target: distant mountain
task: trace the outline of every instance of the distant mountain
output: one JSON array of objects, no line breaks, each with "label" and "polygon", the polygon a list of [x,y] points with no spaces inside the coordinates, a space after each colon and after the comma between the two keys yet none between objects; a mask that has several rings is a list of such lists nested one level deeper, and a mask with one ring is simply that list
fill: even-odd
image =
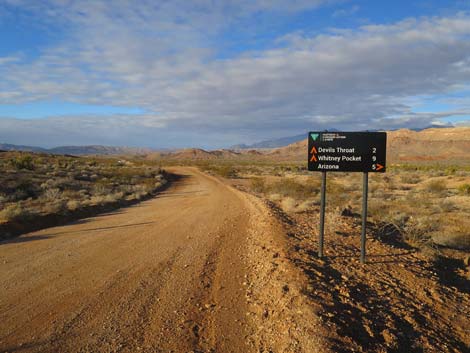
[{"label": "distant mountain", "polygon": [[1,144],[0,142],[0,150],[7,151],[17,151],[34,152],[38,152],[47,153],[47,149],[42,148],[33,146],[16,145],[12,144]]},{"label": "distant mountain", "polygon": [[13,151],[38,152],[39,153],[62,154],[79,155],[121,155],[130,154],[134,155],[151,153],[153,150],[146,148],[123,147],[95,145],[85,146],[62,146],[48,149],[34,146],[30,146],[7,144],[0,144],[0,150]]},{"label": "distant mountain", "polygon": [[131,154],[135,155],[138,154],[146,154],[152,152],[153,150],[146,148],[123,147],[115,146],[111,146],[92,145],[88,146],[63,146],[49,149],[48,151],[49,153],[60,154],[85,155],[108,155]]},{"label": "distant mountain", "polygon": [[[306,138],[307,132],[303,134],[294,136],[275,139],[267,140],[249,145],[245,144],[241,144],[235,145],[229,148],[235,150],[249,149],[278,148],[287,146],[303,140]],[[417,132],[432,128],[452,128],[455,126],[450,123],[445,124],[432,124],[426,127],[422,128],[411,128],[410,130]],[[332,128],[326,131],[333,132],[337,132],[340,130]],[[378,131],[383,131],[381,130],[366,130],[371,132]]]},{"label": "distant mountain", "polygon": [[306,138],[306,133],[304,134],[294,136],[268,140],[256,143],[250,145],[242,144],[231,146],[230,149],[247,149],[270,148],[274,148],[286,146],[293,143],[297,142]]},{"label": "distant mountain", "polygon": [[[453,163],[468,163],[470,159],[470,127],[460,127],[456,128],[448,127],[444,129],[440,127],[434,127],[417,131],[409,129],[402,129],[387,132],[387,162],[398,163],[403,163],[421,161],[435,161]],[[305,160],[307,148],[307,137],[302,140],[284,147],[276,148],[265,152],[265,156],[270,156],[278,160],[296,160],[300,161]]]},{"label": "distant mountain", "polygon": [[167,153],[162,153],[159,157],[164,157],[172,159],[181,160],[204,160],[227,159],[234,159],[240,157],[242,154],[231,150],[224,149],[209,151],[203,149],[195,148],[189,148],[187,149],[182,149]]}]

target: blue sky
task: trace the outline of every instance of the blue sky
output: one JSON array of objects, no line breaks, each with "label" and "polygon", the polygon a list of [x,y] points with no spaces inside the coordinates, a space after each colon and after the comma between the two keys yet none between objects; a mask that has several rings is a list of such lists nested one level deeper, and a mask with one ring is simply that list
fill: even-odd
[{"label": "blue sky", "polygon": [[0,0],[0,142],[36,145],[48,147],[66,144],[99,144],[159,147],[195,147],[215,148],[298,134],[310,130],[334,128],[347,130],[413,128],[439,124],[470,125],[470,1],[411,0],[407,1],[325,0],[291,0],[188,1],[72,0]]}]

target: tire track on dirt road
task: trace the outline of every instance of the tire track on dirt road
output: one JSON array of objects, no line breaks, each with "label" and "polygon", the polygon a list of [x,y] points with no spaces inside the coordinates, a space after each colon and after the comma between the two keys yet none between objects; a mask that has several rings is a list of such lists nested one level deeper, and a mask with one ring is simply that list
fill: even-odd
[{"label": "tire track on dirt road", "polygon": [[[248,352],[272,351],[307,352],[322,351],[305,343],[316,328],[296,296],[295,284],[289,284],[289,294],[285,289],[290,274],[279,243],[273,238],[281,233],[272,218],[252,198],[214,178],[191,168],[175,167],[171,171],[180,177],[169,189],[152,199],[133,206],[66,225],[26,234],[16,240],[0,242],[0,351],[21,352]],[[289,312],[294,310],[289,303],[296,303],[296,310],[304,310],[304,322]]]}]

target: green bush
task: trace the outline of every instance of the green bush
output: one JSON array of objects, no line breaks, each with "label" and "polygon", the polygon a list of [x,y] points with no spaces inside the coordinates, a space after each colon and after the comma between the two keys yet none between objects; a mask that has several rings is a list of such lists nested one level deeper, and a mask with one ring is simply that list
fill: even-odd
[{"label": "green bush", "polygon": [[470,195],[470,184],[467,183],[460,185],[458,188],[459,193],[463,195]]},{"label": "green bush", "polygon": [[34,165],[32,157],[28,155],[24,155],[26,156],[22,156],[15,158],[10,161],[13,167],[17,169],[35,170],[34,169]]}]

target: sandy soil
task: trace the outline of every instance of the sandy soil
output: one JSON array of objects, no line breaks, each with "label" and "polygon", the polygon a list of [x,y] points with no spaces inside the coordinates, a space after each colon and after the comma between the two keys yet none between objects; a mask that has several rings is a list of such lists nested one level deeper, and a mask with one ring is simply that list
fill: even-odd
[{"label": "sandy soil", "polygon": [[283,230],[261,201],[228,186],[191,168],[176,168],[172,171],[182,176],[172,187],[152,200],[114,212],[82,220],[69,225],[42,230],[0,243],[0,351],[13,352],[307,352],[327,351],[325,340],[332,334],[323,332],[318,319],[301,293],[303,277],[284,254]]},{"label": "sandy soil", "polygon": [[310,306],[321,320],[323,327],[328,328],[332,335],[327,341],[334,352],[451,352],[458,353],[470,351],[470,273],[465,267],[462,253],[445,256],[451,249],[441,249],[437,259],[407,245],[399,239],[388,235],[382,228],[370,223],[367,235],[367,264],[361,264],[359,260],[360,248],[361,219],[354,216],[341,216],[339,211],[330,211],[327,215],[325,242],[325,258],[319,259],[317,255],[318,247],[318,210],[288,215],[271,203],[267,202],[276,217],[283,220],[287,233],[288,257],[297,268],[302,270],[308,282],[302,293],[309,297]]}]

